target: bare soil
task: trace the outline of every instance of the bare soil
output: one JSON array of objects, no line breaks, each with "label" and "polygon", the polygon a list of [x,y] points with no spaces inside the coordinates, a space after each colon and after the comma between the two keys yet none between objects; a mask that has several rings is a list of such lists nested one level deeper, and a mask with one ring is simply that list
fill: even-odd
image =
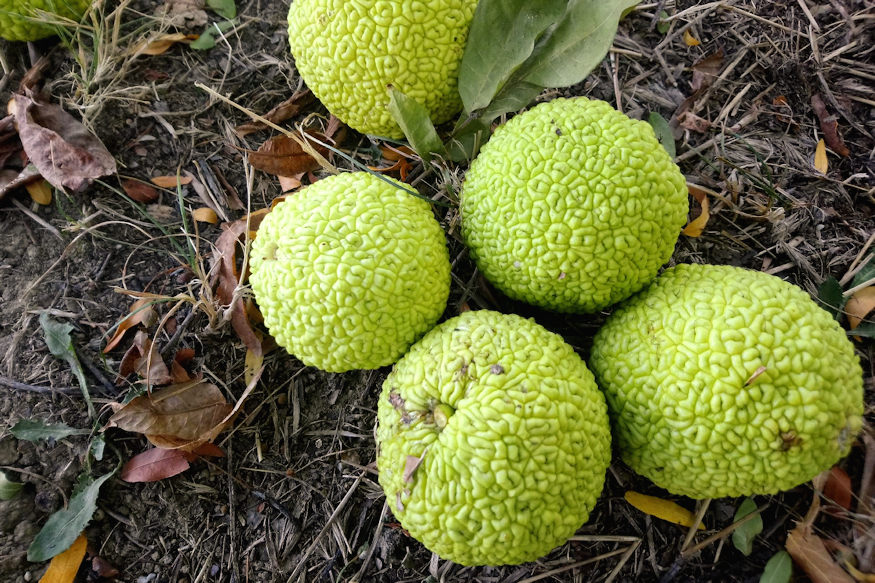
[{"label": "bare soil", "polygon": [[[190,211],[205,204],[191,185],[181,191],[188,235],[175,192],[165,190],[152,205],[136,205],[121,194],[119,180],[190,172],[203,180],[232,221],[245,214],[225,204],[232,189],[256,211],[282,193],[275,177],[248,168],[241,148],[256,149],[270,131],[239,138],[232,130],[249,117],[194,85],[197,81],[261,115],[303,87],[288,51],[285,24],[288,3],[240,2],[240,22],[205,52],[178,45],[159,56],[124,57],[137,42],[169,32],[201,32],[203,25],[197,17],[172,24],[153,0],[124,3],[117,49],[93,61],[99,73],[91,80],[69,50],[52,38],[32,45],[0,43],[9,70],[0,82],[0,98],[7,100],[38,55],[51,62],[43,75],[43,93],[82,119],[116,157],[120,171],[80,193],[56,192],[51,206],[33,204],[22,189],[0,203],[0,467],[27,484],[21,496],[0,504],[0,581],[37,581],[47,566],[26,561],[26,549],[47,517],[65,503],[83,463],[89,436],[37,442],[16,441],[9,429],[22,418],[91,429],[82,395],[68,366],[50,355],[37,321],[41,310],[74,325],[73,341],[103,423],[111,415],[107,403],[123,400],[140,388],[134,377],[114,383],[128,340],[104,356],[107,334],[127,314],[133,299],[118,289],[200,297],[205,287],[185,261],[192,244],[208,268],[221,226],[191,222]],[[116,581],[143,583],[318,581],[433,582],[616,581],[757,582],[767,560],[785,545],[786,535],[808,510],[814,489],[808,484],[775,496],[759,496],[765,528],[746,558],[724,536],[689,556],[680,555],[687,530],[645,515],[624,503],[623,493],[630,489],[674,499],[614,459],[600,503],[575,539],[537,562],[514,567],[466,568],[438,559],[403,531],[386,508],[374,467],[375,401],[387,370],[329,374],[305,367],[279,349],[267,355],[265,373],[230,431],[218,438],[227,458],[196,462],[184,474],[154,483],[106,482],[86,534],[93,551],[121,570]],[[776,274],[813,294],[829,275],[841,281],[875,236],[875,96],[875,3],[869,0],[674,2],[644,3],[622,23],[611,54],[582,84],[540,96],[583,95],[607,100],[634,118],[657,112],[669,120],[692,93],[693,63],[722,50],[724,62],[718,77],[691,108],[710,125],[702,132],[678,128],[678,163],[690,182],[710,190],[711,216],[701,237],[681,236],[672,261],[739,265]],[[514,303],[493,290],[478,276],[460,241],[456,208],[437,209],[450,241],[454,283],[446,318],[467,307],[516,311],[561,334],[586,357],[593,334],[607,314],[566,318]],[[190,367],[221,387],[232,403],[242,392],[245,348],[229,325],[187,305],[175,314],[175,332],[165,329],[153,338],[162,349],[193,348],[196,356]],[[842,513],[819,517],[815,532],[829,540],[872,555],[874,516]],[[814,169],[814,152],[823,132],[810,103],[817,93],[835,119],[850,154],[828,153],[829,169],[825,176]],[[148,447],[143,436],[110,429],[106,456],[92,471],[99,476]],[[730,525],[739,500],[712,500],[694,544]],[[430,197],[458,188],[464,168],[452,164],[444,175],[415,173],[419,190]],[[872,420],[875,387],[872,340],[855,341],[864,371],[868,422]],[[342,149],[368,165],[382,165],[376,143],[350,130]],[[858,493],[865,472],[862,438],[842,465]],[[316,101],[286,126],[309,120],[324,124],[328,114]],[[654,16],[661,8],[674,17],[667,32],[656,30]],[[641,541],[630,554],[598,557],[629,545]],[[78,44],[80,55],[94,55],[94,45]],[[110,14],[120,4],[107,1],[100,13]],[[683,31],[702,43],[688,47]],[[678,502],[694,511],[696,502],[681,498]],[[80,580],[96,580],[85,566]],[[691,198],[691,218],[700,208]]]}]

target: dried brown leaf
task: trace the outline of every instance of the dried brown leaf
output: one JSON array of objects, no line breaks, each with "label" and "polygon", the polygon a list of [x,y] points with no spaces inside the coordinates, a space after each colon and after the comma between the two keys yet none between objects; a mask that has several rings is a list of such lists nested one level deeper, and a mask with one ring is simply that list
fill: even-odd
[{"label": "dried brown leaf", "polygon": [[148,39],[137,45],[129,52],[134,55],[146,55],[155,56],[163,54],[176,44],[181,43],[189,43],[197,39],[199,35],[195,34],[175,33],[164,34],[152,39]]},{"label": "dried brown leaf", "polygon": [[94,574],[105,579],[112,579],[119,575],[119,570],[113,566],[110,562],[98,555],[92,556],[91,569]]},{"label": "dried brown leaf", "polygon": [[136,455],[125,463],[122,469],[120,477],[124,481],[133,483],[138,482],[155,482],[179,474],[189,469],[190,465],[185,452],[173,449],[152,448]]},{"label": "dried brown leaf", "polygon": [[677,118],[677,123],[680,127],[700,133],[705,133],[711,128],[711,122],[689,111],[686,111],[679,114]]},{"label": "dried brown leaf", "polygon": [[138,202],[145,204],[151,203],[158,199],[159,193],[157,189],[147,183],[137,180],[129,179],[121,180],[121,185],[126,194],[132,199]]},{"label": "dried brown leaf", "polygon": [[683,39],[686,46],[691,47],[699,46],[702,43],[697,39],[690,33],[689,29],[685,29],[683,36]]},{"label": "dried brown leaf", "polygon": [[813,165],[816,170],[822,174],[826,174],[828,170],[828,160],[826,152],[826,148],[824,138],[818,141],[816,146]]},{"label": "dried brown leaf", "polygon": [[817,117],[827,146],[833,151],[839,155],[845,157],[849,156],[850,152],[839,133],[837,117],[829,113],[823,100],[819,94],[814,94],[811,98],[811,105]]},{"label": "dried brown leaf", "polygon": [[[280,135],[269,139],[255,152],[249,151],[249,161],[253,167],[273,175],[282,176],[289,176],[318,169],[320,165],[316,159],[304,150],[298,140],[284,135]],[[310,143],[317,153],[327,157],[328,149],[316,143]],[[323,142],[329,140],[324,135],[313,132],[305,132]]]},{"label": "dried brown leaf", "polygon": [[22,171],[10,170],[4,170],[0,171],[0,200],[9,192],[21,186],[25,186],[31,182],[42,179],[34,165],[28,164]]},{"label": "dried brown leaf", "polygon": [[212,208],[206,207],[202,207],[193,210],[191,214],[194,220],[200,222],[205,222],[210,224],[214,224],[218,223],[218,217],[216,213]]},{"label": "dried brown leaf", "polygon": [[809,522],[802,522],[787,535],[786,549],[793,559],[805,572],[814,583],[854,583],[854,579],[837,564],[826,548],[822,539],[812,532],[812,528]]},{"label": "dried brown leaf", "polygon": [[301,178],[304,173],[301,173],[297,175],[290,177],[278,176],[278,180],[281,188],[281,192],[284,193],[294,190],[298,188],[302,185]]},{"label": "dried brown leaf", "polygon": [[150,179],[152,183],[159,187],[164,188],[176,189],[178,185],[187,185],[192,181],[192,177],[190,176],[162,175],[153,177]]},{"label": "dried brown leaf", "polygon": [[108,341],[106,346],[103,351],[104,355],[116,347],[123,337],[126,331],[140,324],[148,326],[152,324],[156,317],[155,311],[150,304],[150,298],[139,298],[133,302],[129,311],[129,315],[119,323],[113,335]]},{"label": "dried brown leaf", "polygon": [[116,384],[120,384],[126,377],[135,372],[145,379],[149,385],[162,385],[171,383],[173,379],[166,365],[146,332],[138,331],[134,338],[133,344],[124,355],[120,364],[119,376],[116,380]]},{"label": "dried brown leaf", "polygon": [[719,74],[723,67],[724,61],[724,52],[722,48],[692,65],[693,75],[691,84],[691,88],[694,93],[708,88]]},{"label": "dried brown leaf", "polygon": [[[278,124],[297,115],[303,107],[313,102],[315,98],[310,90],[305,89],[296,92],[286,100],[278,105],[262,116],[267,120],[273,123]],[[243,137],[251,133],[267,129],[267,125],[259,121],[253,121],[237,126],[234,131],[239,137]]]},{"label": "dried brown leaf", "polygon": [[44,179],[27,182],[25,183],[25,187],[33,202],[45,206],[51,204],[52,198],[52,189],[48,182]]},{"label": "dried brown leaf", "polygon": [[57,188],[67,188],[77,191],[89,185],[94,179],[116,172],[116,163],[112,156],[97,137],[92,134],[78,121],[57,105],[37,102],[28,94],[15,96],[14,113],[24,151],[42,176]]},{"label": "dried brown leaf", "polygon": [[182,440],[196,440],[224,421],[233,409],[217,386],[197,378],[189,382],[172,385],[136,398],[124,405],[115,405],[118,409],[107,423],[106,427],[117,427],[124,430],[137,433],[170,436]]},{"label": "dried brown leaf", "polygon": [[[853,495],[850,477],[844,470],[837,466],[833,466],[829,472],[829,476],[824,486],[823,493],[825,497],[836,505],[846,510],[850,510]],[[829,511],[828,507],[825,511]]]},{"label": "dried brown leaf", "polygon": [[866,316],[875,309],[875,286],[869,286],[855,292],[849,299],[845,305],[844,310],[848,317],[849,326],[851,330],[856,329]]},{"label": "dried brown leaf", "polygon": [[404,482],[407,483],[412,482],[414,474],[421,464],[422,464],[424,457],[419,457],[408,455],[405,461],[405,467],[402,476]]},{"label": "dried brown leaf", "polygon": [[81,565],[87,549],[87,540],[84,533],[78,536],[69,548],[52,558],[48,568],[38,583],[72,583]]}]

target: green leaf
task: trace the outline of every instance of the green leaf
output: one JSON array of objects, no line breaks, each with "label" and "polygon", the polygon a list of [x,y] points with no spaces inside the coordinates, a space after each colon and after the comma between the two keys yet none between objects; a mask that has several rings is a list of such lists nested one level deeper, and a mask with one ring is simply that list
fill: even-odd
[{"label": "green leaf", "polygon": [[658,112],[650,112],[647,122],[651,125],[658,140],[661,143],[672,159],[676,157],[676,147],[673,133],[669,124]]},{"label": "green leaf", "polygon": [[9,500],[18,495],[23,486],[22,483],[10,481],[4,472],[0,472],[0,500]]},{"label": "green leaf", "polygon": [[831,276],[824,280],[818,288],[817,295],[822,307],[831,314],[836,320],[840,320],[843,307],[846,302],[841,285],[835,277]]},{"label": "green leaf", "polygon": [[543,45],[539,46],[525,65],[527,73],[523,80],[544,87],[563,87],[575,84],[584,79],[603,60],[611,45],[620,19],[624,11],[638,4],[638,0],[570,0],[564,17]]},{"label": "green leaf", "polygon": [[851,336],[855,336],[871,338],[875,338],[875,323],[871,322],[864,322],[852,331],[848,331],[847,334]]},{"label": "green leaf", "polygon": [[207,50],[211,49],[215,46],[216,42],[214,34],[223,33],[232,28],[236,25],[236,21],[228,20],[220,23],[213,23],[204,30],[195,41],[189,43],[189,47],[196,50]]},{"label": "green leaf", "polygon": [[96,435],[91,441],[89,446],[89,450],[91,454],[95,460],[100,461],[103,459],[106,442],[103,435]]},{"label": "green leaf", "polygon": [[411,146],[426,163],[430,161],[433,153],[446,155],[442,142],[435,129],[429,116],[428,110],[418,102],[390,86],[389,91],[390,99],[388,109],[401,128]]},{"label": "green leaf", "polygon": [[868,262],[854,277],[850,287],[852,288],[867,282],[875,277],[875,252],[870,253]]},{"label": "green leaf", "polygon": [[69,332],[74,328],[71,324],[57,321],[50,318],[47,312],[41,312],[39,321],[44,333],[47,345],[52,355],[68,363],[78,380],[88,409],[89,417],[93,418],[96,414],[90,395],[87,381],[74,349]]},{"label": "green leaf", "polygon": [[792,575],[792,560],[790,556],[787,552],[782,550],[778,552],[769,559],[759,580],[759,583],[789,583]]},{"label": "green leaf", "polygon": [[[486,107],[514,73],[532,53],[539,38],[562,17],[568,0],[544,0],[540,2],[531,2],[524,0],[480,0],[473,18],[459,72],[459,91],[466,111],[471,112]],[[510,42],[496,42],[497,31]]]},{"label": "green leaf", "polygon": [[659,12],[658,18],[659,18],[656,28],[661,35],[667,33],[672,23],[666,20],[669,16],[665,9]]},{"label": "green leaf", "polygon": [[236,17],[237,11],[234,0],[207,0],[207,5],[216,13],[226,19],[230,20]]},{"label": "green leaf", "polygon": [[17,422],[11,429],[12,434],[18,439],[26,441],[37,441],[41,439],[62,439],[69,436],[76,435],[84,435],[90,433],[89,431],[70,427],[65,424],[48,424],[42,421],[36,420],[23,420]]},{"label": "green leaf", "polygon": [[67,507],[54,513],[35,537],[27,552],[27,559],[32,562],[41,562],[49,559],[69,548],[91,519],[96,508],[96,501],[102,484],[115,474],[115,470],[95,480],[87,474],[80,476],[80,480]]},{"label": "green leaf", "polygon": [[[732,538],[733,545],[743,554],[747,557],[752,551],[754,538],[763,530],[763,522],[761,516],[757,515],[740,526],[733,531]],[[738,521],[756,511],[757,506],[753,499],[748,497],[739,506],[735,514],[734,521]]]}]

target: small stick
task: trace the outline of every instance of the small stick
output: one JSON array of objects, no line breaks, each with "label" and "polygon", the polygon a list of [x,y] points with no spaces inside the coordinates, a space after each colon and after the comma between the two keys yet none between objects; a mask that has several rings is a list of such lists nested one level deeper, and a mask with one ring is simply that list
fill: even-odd
[{"label": "small stick", "polygon": [[15,381],[6,377],[0,376],[0,385],[16,390],[41,393],[70,393],[77,392],[81,390],[79,387],[47,387],[32,385]]}]

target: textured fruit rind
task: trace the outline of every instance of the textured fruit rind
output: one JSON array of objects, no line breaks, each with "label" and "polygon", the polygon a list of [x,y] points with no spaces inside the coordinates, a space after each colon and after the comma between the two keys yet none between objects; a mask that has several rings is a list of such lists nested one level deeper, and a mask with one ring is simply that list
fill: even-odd
[{"label": "textured fruit rind", "polygon": [[431,2],[416,0],[294,0],[291,5],[288,17],[289,39],[297,70],[312,91],[336,117],[360,132],[400,139],[404,135],[387,109],[389,101],[388,86],[393,87],[425,106],[435,124],[444,123],[462,108],[457,86],[458,71],[477,0],[438,0]]},{"label": "textured fruit rind", "polygon": [[648,124],[628,118],[605,102],[581,98],[557,99],[539,105],[500,126],[471,165],[461,191],[462,232],[474,260],[489,281],[509,297],[549,309],[564,312],[593,312],[624,299],[650,282],[671,255],[688,211],[686,180],[659,142]]},{"label": "textured fruit rind", "polygon": [[250,281],[267,327],[278,343],[306,364],[334,373],[354,369],[372,369],[391,364],[401,357],[408,347],[435,324],[444,311],[449,293],[450,267],[444,234],[428,203],[371,174],[360,172],[331,176],[309,186],[277,205],[264,219],[252,247]]},{"label": "textured fruit rind", "polygon": [[45,18],[40,15],[40,11],[55,14],[62,18],[75,21],[79,20],[91,4],[91,0],[0,0],[0,38],[12,41],[31,41],[40,39],[57,33],[57,27],[40,23]]},{"label": "textured fruit rind", "polygon": [[827,469],[847,453],[862,424],[863,398],[861,368],[853,347],[839,324],[801,289],[771,275],[729,266],[680,265],[666,271],[647,289],[630,299],[610,317],[595,337],[590,364],[607,396],[619,451],[629,467],[671,492],[697,498],[767,494],[795,487]]},{"label": "textured fruit rind", "polygon": [[378,475],[393,513],[409,533],[438,555],[463,565],[515,564],[536,559],[567,540],[587,519],[601,491],[610,456],[610,433],[604,398],[582,359],[558,336],[525,318],[488,311],[466,312],[439,325],[411,348],[384,382],[378,406]]}]

